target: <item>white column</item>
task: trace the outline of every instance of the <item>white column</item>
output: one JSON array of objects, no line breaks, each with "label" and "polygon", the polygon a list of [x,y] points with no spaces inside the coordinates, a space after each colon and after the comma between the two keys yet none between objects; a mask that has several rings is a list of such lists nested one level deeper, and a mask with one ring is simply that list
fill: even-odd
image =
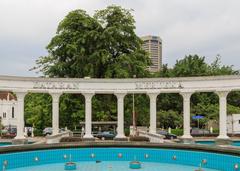
[{"label": "white column", "polygon": [[127,138],[125,137],[124,128],[124,98],[126,94],[127,93],[117,93],[115,94],[117,98],[117,112],[118,110],[117,115],[118,115],[117,118],[118,118],[117,123],[118,121],[117,130],[117,134],[116,138]]},{"label": "white column", "polygon": [[148,95],[150,99],[150,125],[149,132],[155,134],[156,132],[157,127],[156,116],[157,118],[156,113],[156,102],[158,94],[156,93],[148,93]]},{"label": "white column", "polygon": [[1,99],[0,100],[0,112],[1,122],[3,118],[3,106],[2,108],[3,104],[1,103],[3,103]]},{"label": "white column", "polygon": [[59,133],[59,99],[62,93],[58,92],[53,92],[55,93],[50,93],[52,97],[52,125],[53,131],[52,135],[55,135]]},{"label": "white column", "polygon": [[217,91],[216,93],[219,97],[219,136],[216,138],[221,139],[228,139],[229,137],[227,135],[227,96],[229,92],[227,91]]},{"label": "white column", "polygon": [[190,133],[190,101],[192,93],[193,92],[184,92],[180,93],[182,95],[183,99],[183,116],[184,124],[183,122],[184,126],[183,134],[182,138],[192,138],[191,134]]},{"label": "white column", "polygon": [[92,98],[94,95],[94,93],[85,93],[83,94],[85,98],[85,133],[84,138],[88,139],[91,138],[89,139],[93,138],[92,133]]},{"label": "white column", "polygon": [[17,134],[15,138],[16,139],[22,139],[26,138],[24,136],[24,129],[25,125],[24,120],[24,98],[27,93],[28,92],[15,92],[17,99]]}]

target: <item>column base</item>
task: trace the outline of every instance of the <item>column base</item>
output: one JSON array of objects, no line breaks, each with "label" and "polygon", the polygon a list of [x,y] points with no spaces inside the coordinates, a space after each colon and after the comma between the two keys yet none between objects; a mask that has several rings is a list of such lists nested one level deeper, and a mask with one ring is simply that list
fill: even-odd
[{"label": "column base", "polygon": [[18,134],[15,138],[14,136],[14,139],[26,139],[26,137],[22,135],[23,136],[18,136]]},{"label": "column base", "polygon": [[95,141],[95,138],[91,135],[87,135],[83,136],[83,141]]},{"label": "column base", "polygon": [[181,143],[188,144],[193,144],[194,142],[194,140],[192,136],[190,135],[184,135],[179,138],[179,139]]},{"label": "column base", "polygon": [[218,145],[231,145],[232,144],[232,140],[227,136],[218,136],[215,140],[215,144]]},{"label": "column base", "polygon": [[128,138],[125,136],[116,136],[114,139],[114,141],[128,141]]},{"label": "column base", "polygon": [[156,134],[156,131],[149,131],[149,133],[154,134]]},{"label": "column base", "polygon": [[194,138],[190,135],[184,135],[180,137],[182,138],[180,139],[192,139]]},{"label": "column base", "polygon": [[220,135],[216,138],[219,139],[226,139],[224,140],[230,139],[227,135]]},{"label": "column base", "polygon": [[18,138],[19,139],[16,138],[12,140],[12,144],[15,145],[19,145],[28,144],[28,139],[26,139],[25,137],[20,139]]}]

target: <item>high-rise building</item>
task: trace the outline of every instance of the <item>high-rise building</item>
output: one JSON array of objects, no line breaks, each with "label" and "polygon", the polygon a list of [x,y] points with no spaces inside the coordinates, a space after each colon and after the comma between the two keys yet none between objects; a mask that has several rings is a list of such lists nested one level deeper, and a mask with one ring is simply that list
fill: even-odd
[{"label": "high-rise building", "polygon": [[149,53],[150,57],[150,59],[152,63],[149,67],[149,70],[152,72],[158,72],[160,69],[162,65],[162,41],[160,37],[156,36],[144,36],[140,38],[142,39],[144,43],[143,44],[143,49],[147,51]]}]

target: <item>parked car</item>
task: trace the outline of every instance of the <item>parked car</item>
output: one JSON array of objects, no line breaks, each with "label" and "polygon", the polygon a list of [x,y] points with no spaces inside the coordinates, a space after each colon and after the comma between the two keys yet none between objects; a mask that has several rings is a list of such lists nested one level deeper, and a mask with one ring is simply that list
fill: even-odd
[{"label": "parked car", "polygon": [[16,136],[17,132],[17,128],[15,127],[7,127],[3,130],[2,131],[2,137],[7,138],[14,138]]},{"label": "parked car", "polygon": [[[51,135],[53,131],[53,128],[51,127],[46,127],[43,131],[43,135],[46,136],[47,135]],[[60,128],[59,131],[60,133],[65,131],[65,128]]]},{"label": "parked car", "polygon": [[51,127],[46,127],[43,131],[43,135],[46,136],[47,135],[51,135],[53,131],[53,128]]},{"label": "parked car", "polygon": [[115,139],[113,138],[117,135],[110,131],[103,131],[105,132],[100,132],[95,135],[95,137],[100,138],[98,139],[110,140]]},{"label": "parked car", "polygon": [[16,135],[17,131],[17,128],[12,128],[8,129],[9,134]]},{"label": "parked car", "polygon": [[177,135],[166,132],[168,131],[160,130],[162,131],[158,131],[157,133],[164,136],[164,139],[177,139]]},{"label": "parked car", "polygon": [[196,128],[192,128],[191,131],[191,135],[203,135],[210,134],[210,131],[204,129]]}]

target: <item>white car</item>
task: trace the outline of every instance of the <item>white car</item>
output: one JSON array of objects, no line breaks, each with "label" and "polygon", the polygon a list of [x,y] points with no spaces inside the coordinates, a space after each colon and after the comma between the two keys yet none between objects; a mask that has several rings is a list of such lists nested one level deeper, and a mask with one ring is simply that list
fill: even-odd
[{"label": "white car", "polygon": [[[46,136],[47,135],[51,135],[53,131],[53,128],[51,127],[46,127],[43,131],[43,135]],[[64,132],[65,130],[66,129],[63,128],[59,129],[59,132]]]},{"label": "white car", "polygon": [[51,135],[53,131],[53,128],[51,127],[46,127],[43,131],[43,135],[46,136],[47,135]]}]

